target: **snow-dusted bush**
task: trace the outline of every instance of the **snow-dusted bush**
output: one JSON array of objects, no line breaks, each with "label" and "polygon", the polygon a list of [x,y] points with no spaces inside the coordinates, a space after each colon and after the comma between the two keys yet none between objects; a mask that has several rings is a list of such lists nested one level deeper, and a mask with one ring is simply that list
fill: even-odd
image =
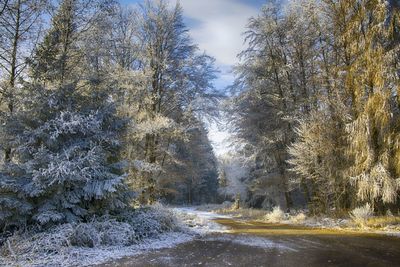
[{"label": "snow-dusted bush", "polygon": [[70,244],[73,246],[86,247],[95,247],[99,245],[100,243],[100,236],[98,231],[94,225],[89,223],[83,223],[75,226],[74,225],[74,229],[72,233],[69,237]]},{"label": "snow-dusted bush", "polygon": [[33,229],[23,232],[17,232],[4,243],[0,248],[0,260],[17,263],[34,262],[41,266],[47,265],[47,260],[54,256],[60,258],[70,256],[72,251],[91,249],[106,249],[110,247],[124,247],[137,244],[147,238],[156,238],[161,234],[165,232],[171,232],[180,230],[180,224],[172,212],[161,206],[157,206],[134,210],[126,211],[125,213],[113,216],[94,217],[91,221],[83,223],[67,223],[54,226],[44,231]]},{"label": "snow-dusted bush", "polygon": [[290,217],[290,221],[294,223],[303,223],[306,219],[307,218],[305,214],[302,212],[299,213],[295,215]]},{"label": "snow-dusted bush", "polygon": [[174,231],[179,230],[180,224],[172,212],[162,207],[162,206],[158,204],[150,208],[146,208],[137,212],[124,213],[117,218],[122,221],[130,224],[135,232],[135,239],[138,240],[145,238],[152,237],[158,234],[163,232]]},{"label": "snow-dusted bush", "polygon": [[278,223],[284,220],[285,218],[285,214],[281,209],[279,206],[277,206],[273,208],[273,211],[265,215],[265,220],[272,223]]},{"label": "snow-dusted bush", "polygon": [[364,206],[358,207],[353,210],[349,213],[353,221],[358,225],[362,227],[365,227],[368,220],[370,218],[373,216],[373,210],[369,203],[368,203]]},{"label": "snow-dusted bush", "polygon": [[31,257],[56,254],[61,253],[63,249],[71,245],[70,242],[70,238],[74,230],[74,226],[71,224],[64,224],[51,228],[44,232],[40,232],[36,229],[31,229],[23,232],[21,231],[14,233],[14,235],[8,238],[6,243],[0,248],[0,256],[7,258],[13,257],[16,255],[19,257]]},{"label": "snow-dusted bush", "polygon": [[72,246],[83,247],[113,246],[124,246],[131,245],[137,242],[139,239],[133,225],[125,222],[120,222],[115,219],[111,219],[108,217],[103,217],[88,223],[82,223],[75,225],[73,230],[71,234],[68,239]]}]

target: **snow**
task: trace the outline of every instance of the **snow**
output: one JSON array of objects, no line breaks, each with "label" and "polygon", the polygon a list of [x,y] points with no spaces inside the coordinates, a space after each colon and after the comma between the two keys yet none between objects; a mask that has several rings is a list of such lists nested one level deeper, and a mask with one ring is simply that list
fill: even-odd
[{"label": "snow", "polygon": [[130,246],[106,246],[94,248],[78,247],[68,247],[63,250],[61,254],[49,255],[40,259],[35,259],[35,261],[25,260],[16,262],[9,258],[4,258],[0,257],[0,266],[89,266],[103,263],[123,258],[124,257],[130,257],[153,250],[155,250],[174,247],[179,244],[188,242],[194,239],[194,234],[176,232],[172,232],[159,235],[158,237],[145,240],[139,244]]},{"label": "snow", "polygon": [[[107,262],[120,259],[124,257],[130,257],[153,250],[155,250],[167,248],[171,248],[179,244],[189,242],[195,237],[191,234],[183,233],[174,232],[162,234],[156,238],[149,239],[139,244],[131,246],[125,247],[108,247],[92,249],[84,248],[77,248],[73,249],[68,253],[70,257],[76,258],[68,261],[68,265],[63,266],[88,266]],[[53,265],[58,267],[58,264]]]},{"label": "snow", "polygon": [[221,215],[211,212],[197,210],[195,207],[183,207],[181,208],[173,208],[173,210],[178,217],[189,227],[191,231],[196,232],[194,233],[203,235],[211,233],[226,233],[229,231],[227,227],[221,225],[213,221],[214,220],[220,218],[232,218],[226,215]]},{"label": "snow", "polygon": [[64,250],[61,254],[55,255],[51,255],[40,260],[35,260],[34,262],[26,261],[13,262],[9,259],[0,258],[0,266],[77,266],[89,266],[99,264],[129,256],[134,256],[148,251],[166,248],[170,248],[182,243],[190,241],[194,238],[192,234],[172,232],[159,235],[157,238],[148,239],[139,244],[125,247],[119,246],[109,246],[97,248],[69,247]]}]

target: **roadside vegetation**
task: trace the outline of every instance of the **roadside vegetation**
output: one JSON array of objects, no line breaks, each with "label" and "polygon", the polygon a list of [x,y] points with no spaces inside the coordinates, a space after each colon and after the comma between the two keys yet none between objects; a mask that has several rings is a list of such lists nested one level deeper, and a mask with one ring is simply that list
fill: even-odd
[{"label": "roadside vegetation", "polygon": [[342,214],[338,216],[313,215],[307,210],[292,210],[286,214],[279,206],[275,207],[271,210],[248,208],[235,208],[234,203],[227,202],[223,205],[206,205],[198,207],[201,210],[208,210],[220,214],[231,216],[242,221],[256,221],[274,224],[289,224],[306,226],[312,228],[323,228],[347,231],[354,231],[372,233],[370,232],[381,233],[391,235],[400,236],[400,216],[394,216],[393,214],[381,215],[374,215],[371,207],[367,205],[357,208],[347,214]]}]

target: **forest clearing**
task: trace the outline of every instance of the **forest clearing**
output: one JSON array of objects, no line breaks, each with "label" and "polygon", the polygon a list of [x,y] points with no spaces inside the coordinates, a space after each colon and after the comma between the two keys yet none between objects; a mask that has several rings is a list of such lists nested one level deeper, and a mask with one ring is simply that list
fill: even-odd
[{"label": "forest clearing", "polygon": [[398,0],[117,0],[0,0],[0,266],[270,266],[400,266],[400,4]]}]

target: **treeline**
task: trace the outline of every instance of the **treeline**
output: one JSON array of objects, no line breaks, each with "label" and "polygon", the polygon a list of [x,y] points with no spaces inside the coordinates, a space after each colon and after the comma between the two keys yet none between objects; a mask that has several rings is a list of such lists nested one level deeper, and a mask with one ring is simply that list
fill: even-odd
[{"label": "treeline", "polygon": [[396,213],[400,206],[400,127],[399,69],[400,57],[400,15],[397,1],[369,0],[308,0],[304,1],[290,1],[285,7],[278,1],[268,1],[258,16],[250,20],[246,37],[248,48],[241,53],[242,63],[236,69],[238,77],[233,89],[234,97],[229,107],[232,114],[232,123],[238,138],[246,144],[242,149],[243,156],[252,157],[251,175],[246,181],[250,195],[247,201],[249,205],[269,207],[275,205],[290,208],[306,203],[313,213],[340,213],[367,202],[371,204],[377,212],[383,213],[389,210]]},{"label": "treeline", "polygon": [[92,216],[112,213],[127,209],[135,203],[151,203],[159,199],[183,203],[215,201],[217,177],[216,162],[201,118],[217,112],[214,107],[218,97],[212,85],[215,74],[212,58],[200,52],[190,38],[182,17],[182,9],[179,4],[171,7],[164,1],[146,1],[138,8],[123,6],[111,0],[63,0],[57,3],[44,0],[0,0],[0,109],[1,129],[0,142],[3,158],[0,168],[0,229],[35,223],[48,224],[86,220]]}]

